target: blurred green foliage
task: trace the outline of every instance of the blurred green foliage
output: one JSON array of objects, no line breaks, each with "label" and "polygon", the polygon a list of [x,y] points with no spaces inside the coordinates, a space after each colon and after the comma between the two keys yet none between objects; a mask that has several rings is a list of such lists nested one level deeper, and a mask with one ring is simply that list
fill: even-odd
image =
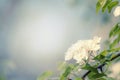
[{"label": "blurred green foliage", "polygon": [[47,71],[45,72],[36,79],[38,80],[46,80],[53,74],[52,71]]},{"label": "blurred green foliage", "polygon": [[98,13],[100,10],[101,8],[103,13],[104,12],[107,10],[108,10],[109,14],[113,8],[119,4],[119,1],[109,0],[98,0],[97,4],[96,5],[96,12]]}]

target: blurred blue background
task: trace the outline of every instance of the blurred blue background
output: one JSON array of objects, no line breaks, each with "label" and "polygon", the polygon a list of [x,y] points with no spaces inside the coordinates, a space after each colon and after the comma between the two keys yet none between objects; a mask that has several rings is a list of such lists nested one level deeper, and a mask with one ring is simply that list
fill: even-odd
[{"label": "blurred blue background", "polygon": [[38,76],[43,72],[47,70],[53,70],[55,73],[57,70],[57,66],[60,61],[64,61],[64,54],[69,46],[74,43],[78,40],[83,39],[89,39],[93,37],[94,36],[98,36],[102,37],[102,41],[104,41],[108,36],[109,31],[113,25],[118,19],[113,17],[113,14],[103,13],[96,14],[95,9],[96,4],[97,0],[0,0],[0,72],[1,78],[0,80],[4,80],[2,79],[5,75],[6,80],[36,80],[37,76]]}]

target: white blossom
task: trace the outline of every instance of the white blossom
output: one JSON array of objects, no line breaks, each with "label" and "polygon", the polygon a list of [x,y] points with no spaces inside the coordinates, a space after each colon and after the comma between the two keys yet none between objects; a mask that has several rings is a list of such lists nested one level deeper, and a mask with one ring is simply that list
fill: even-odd
[{"label": "white blossom", "polygon": [[72,59],[76,60],[76,63],[80,63],[80,64],[84,63],[84,60],[86,60],[91,56],[89,55],[96,56],[96,52],[100,49],[100,44],[99,44],[101,40],[101,38],[99,37],[94,37],[93,39],[87,40],[80,40],[78,41],[69,48],[65,54],[65,61],[67,61]]},{"label": "white blossom", "polygon": [[115,17],[120,16],[120,6],[117,6],[114,11],[113,13]]}]

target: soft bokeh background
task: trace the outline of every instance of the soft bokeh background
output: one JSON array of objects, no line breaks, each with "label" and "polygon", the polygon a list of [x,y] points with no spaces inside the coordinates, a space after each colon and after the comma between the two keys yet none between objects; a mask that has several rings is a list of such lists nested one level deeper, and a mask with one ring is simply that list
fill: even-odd
[{"label": "soft bokeh background", "polygon": [[118,19],[118,18],[113,17],[113,14],[103,13],[96,14],[95,11],[95,7],[97,0],[0,0],[0,74],[3,78],[5,76],[7,80],[36,80],[36,77],[43,72],[47,70],[51,70],[55,72],[57,71],[57,66],[59,62],[64,61],[64,54],[69,46],[74,43],[78,40],[82,39],[89,39],[93,37],[94,36],[101,36],[102,38],[102,43],[108,37],[108,33],[111,28]]}]

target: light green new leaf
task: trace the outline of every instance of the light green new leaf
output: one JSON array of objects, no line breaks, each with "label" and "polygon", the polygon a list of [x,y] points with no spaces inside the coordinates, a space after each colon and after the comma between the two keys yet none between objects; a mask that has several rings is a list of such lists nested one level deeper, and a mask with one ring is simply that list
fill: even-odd
[{"label": "light green new leaf", "polygon": [[54,73],[50,71],[47,71],[45,72],[40,76],[36,79],[39,80],[47,80],[48,78],[49,77]]}]

